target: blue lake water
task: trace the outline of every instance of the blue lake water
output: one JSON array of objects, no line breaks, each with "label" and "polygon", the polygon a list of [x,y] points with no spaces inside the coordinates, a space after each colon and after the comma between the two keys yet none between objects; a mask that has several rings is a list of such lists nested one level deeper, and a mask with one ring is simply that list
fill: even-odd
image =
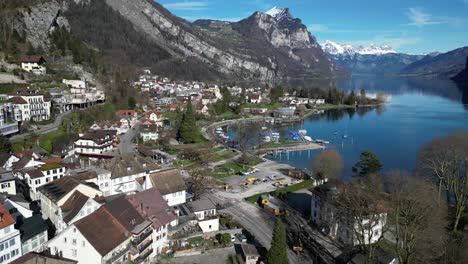
[{"label": "blue lake water", "polygon": [[[375,152],[384,165],[384,172],[395,168],[411,172],[414,168],[417,154],[422,146],[436,137],[443,136],[453,131],[468,130],[468,112],[467,91],[464,92],[449,80],[420,80],[400,78],[380,77],[361,77],[357,76],[345,82],[333,84],[345,90],[352,90],[366,89],[367,93],[383,92],[392,97],[385,106],[379,109],[351,111],[345,110],[329,110],[322,114],[312,116],[303,122],[275,128],[281,134],[282,138],[287,138],[290,130],[306,129],[308,135],[315,139],[323,139],[331,142],[327,147],[335,149],[341,153],[345,161],[345,177],[349,177],[351,173],[351,168],[359,158],[360,153],[366,150]],[[301,151],[267,157],[303,169],[310,169],[310,161],[318,151]],[[343,134],[347,134],[349,138],[343,139]],[[337,135],[333,135],[335,131],[339,131]]]}]

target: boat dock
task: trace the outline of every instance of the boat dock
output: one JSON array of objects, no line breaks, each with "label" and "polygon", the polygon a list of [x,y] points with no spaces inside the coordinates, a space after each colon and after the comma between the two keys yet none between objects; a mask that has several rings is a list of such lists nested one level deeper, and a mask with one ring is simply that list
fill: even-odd
[{"label": "boat dock", "polygon": [[261,148],[256,151],[259,152],[281,152],[285,151],[289,152],[294,151],[303,151],[308,150],[325,149],[325,145],[316,143],[308,142],[304,142],[302,143],[286,146],[282,146],[267,148]]}]

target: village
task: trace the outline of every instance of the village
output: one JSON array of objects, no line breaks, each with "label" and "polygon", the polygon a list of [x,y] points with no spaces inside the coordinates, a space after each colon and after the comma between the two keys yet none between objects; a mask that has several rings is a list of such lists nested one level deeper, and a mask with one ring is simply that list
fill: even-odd
[{"label": "village", "polygon": [[[271,241],[275,218],[284,218],[288,232],[288,254],[292,263],[308,263],[311,258],[324,263],[333,263],[342,253],[343,246],[377,242],[381,238],[386,221],[386,211],[378,212],[378,224],[372,227],[372,236],[364,241],[357,240],[344,222],[335,220],[332,197],[345,183],[317,177],[311,173],[263,158],[266,153],[302,150],[325,149],[327,143],[298,132],[295,140],[280,140],[278,133],[269,133],[251,144],[231,130],[244,123],[255,124],[252,129],[268,123],[278,124],[296,121],[308,115],[319,114],[329,106],[324,97],[302,97],[279,88],[223,86],[201,82],[179,82],[155,75],[146,69],[132,85],[148,103],[131,104],[131,109],[116,109],[109,119],[95,120],[87,127],[81,127],[77,133],[52,137],[71,123],[66,122],[67,116],[107,104],[105,92],[83,78],[66,79],[47,89],[27,87],[0,96],[0,132],[9,137],[15,146],[12,153],[0,153],[1,177],[1,245],[10,252],[1,256],[1,261],[10,261],[22,257],[50,257],[66,263],[224,263],[258,263],[263,259]],[[27,56],[21,59],[21,67],[26,73],[38,76],[46,75],[46,60],[40,56]],[[202,128],[197,136],[190,138],[179,128],[180,138],[172,132],[186,120],[190,110]],[[291,193],[306,199],[291,199]],[[61,117],[57,123],[46,122]],[[43,138],[52,142],[43,145]],[[215,257],[224,260],[212,262]],[[334,223],[331,227],[322,223]],[[33,140],[40,143],[30,145]]]}]

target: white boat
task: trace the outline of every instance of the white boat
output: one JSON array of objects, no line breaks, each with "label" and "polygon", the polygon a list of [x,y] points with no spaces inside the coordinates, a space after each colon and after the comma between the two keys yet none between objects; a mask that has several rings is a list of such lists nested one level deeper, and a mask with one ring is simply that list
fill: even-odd
[{"label": "white boat", "polygon": [[263,130],[267,130],[267,127],[263,126],[261,129]]},{"label": "white boat", "polygon": [[309,136],[304,136],[304,139],[307,141],[312,142],[312,138]]},{"label": "white boat", "polygon": [[328,144],[331,142],[323,140],[319,139],[318,139],[314,141],[317,143],[322,144]]},{"label": "white boat", "polygon": [[270,136],[265,136],[263,139],[264,142],[271,142],[271,140]]},{"label": "white boat", "polygon": [[302,135],[306,135],[307,134],[307,130],[303,129],[299,130],[298,129],[298,133]]},{"label": "white boat", "polygon": [[219,127],[215,129],[217,130],[215,131],[223,131],[223,129]]}]

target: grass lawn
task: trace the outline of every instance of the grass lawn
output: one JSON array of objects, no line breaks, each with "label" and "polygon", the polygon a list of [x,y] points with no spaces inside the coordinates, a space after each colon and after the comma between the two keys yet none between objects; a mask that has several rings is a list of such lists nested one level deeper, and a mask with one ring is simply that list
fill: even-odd
[{"label": "grass lawn", "polygon": [[[313,182],[313,181],[309,179],[304,181],[300,183],[285,187],[276,189],[276,190],[271,193],[270,194],[276,197],[277,197],[282,193],[286,193],[293,192],[307,188],[312,186]],[[245,198],[248,202],[254,203],[258,202],[259,197],[264,194],[269,194],[267,193],[260,193],[255,195]]]},{"label": "grass lawn", "polygon": [[232,158],[236,156],[238,154],[235,152],[227,150],[222,150],[224,151],[217,152],[209,156],[208,159],[209,160],[212,162],[217,162],[223,160]]},{"label": "grass lawn", "polygon": [[66,132],[64,130],[60,129],[49,133],[43,134],[39,137],[39,146],[43,149],[49,153],[53,152],[52,151],[52,145],[54,141],[61,137],[65,136]]},{"label": "grass lawn", "polygon": [[229,162],[215,167],[214,170],[211,175],[214,178],[222,178],[238,174],[245,171],[249,169],[249,166],[245,166],[240,164],[236,162]]},{"label": "grass lawn", "polygon": [[267,108],[269,110],[275,110],[279,108],[284,106],[284,103],[277,102],[279,103],[267,104],[255,104],[249,103],[244,106],[247,108]]}]

